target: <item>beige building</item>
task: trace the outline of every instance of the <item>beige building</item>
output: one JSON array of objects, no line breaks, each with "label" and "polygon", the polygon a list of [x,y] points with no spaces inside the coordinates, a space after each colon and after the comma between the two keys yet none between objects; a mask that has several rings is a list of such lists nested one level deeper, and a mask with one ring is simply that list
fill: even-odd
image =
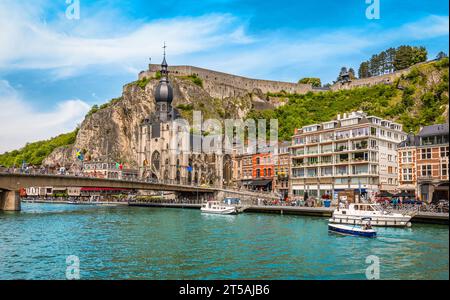
[{"label": "beige building", "polygon": [[417,198],[423,201],[429,202],[443,200],[449,200],[449,124],[438,124],[423,127],[416,136],[412,134],[408,135],[408,138],[399,145],[398,151],[399,161],[399,188],[405,192],[414,193]]},{"label": "beige building", "polygon": [[274,191],[280,194],[283,199],[287,198],[289,194],[289,187],[290,179],[289,181],[290,167],[291,158],[290,155],[289,148],[291,145],[291,141],[287,141],[283,142],[280,142],[278,146],[278,156],[274,160],[274,168],[275,172],[274,185]]},{"label": "beige building", "polygon": [[390,191],[394,192],[397,188],[397,145],[406,138],[406,134],[402,131],[402,125],[374,116],[370,116],[360,111],[336,116],[335,120],[318,124],[309,125],[296,130],[292,139],[291,154],[291,169],[290,194],[295,199],[301,199],[306,195],[318,198],[327,194],[336,201],[338,192],[351,190],[360,197],[368,199],[373,197],[378,191]]}]

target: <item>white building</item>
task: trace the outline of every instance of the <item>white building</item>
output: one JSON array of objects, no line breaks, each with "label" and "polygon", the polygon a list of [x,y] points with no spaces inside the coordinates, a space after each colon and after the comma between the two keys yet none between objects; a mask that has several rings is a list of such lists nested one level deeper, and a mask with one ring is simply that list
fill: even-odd
[{"label": "white building", "polygon": [[296,130],[292,139],[291,154],[291,184],[290,191],[291,197],[301,199],[306,195],[318,198],[326,194],[336,199],[338,192],[353,190],[356,194],[366,198],[372,198],[377,191],[394,191],[397,187],[397,145],[405,139],[406,135],[402,130],[402,125],[391,121],[385,120],[375,116],[369,116],[363,112],[359,111],[348,114],[338,115],[336,120],[306,126]]}]

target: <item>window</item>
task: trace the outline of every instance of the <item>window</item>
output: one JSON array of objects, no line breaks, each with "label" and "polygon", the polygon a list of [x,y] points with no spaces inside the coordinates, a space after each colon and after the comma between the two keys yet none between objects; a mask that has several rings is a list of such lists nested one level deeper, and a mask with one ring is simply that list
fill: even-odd
[{"label": "window", "polygon": [[448,165],[446,164],[442,164],[441,169],[442,176],[448,176]]},{"label": "window", "polygon": [[403,151],[402,154],[402,162],[405,163],[411,163],[412,161],[412,151]]},{"label": "window", "polygon": [[432,175],[432,166],[430,165],[422,165],[422,170],[421,175],[424,177],[431,177]]},{"label": "window", "polygon": [[434,137],[432,136],[428,137],[423,137],[422,140],[422,145],[432,145],[434,142]]},{"label": "window", "polygon": [[403,176],[403,181],[412,181],[412,168],[405,168],[402,170]]},{"label": "window", "polygon": [[449,157],[449,147],[440,147],[440,157]]},{"label": "window", "polygon": [[421,152],[421,158],[424,159],[431,159],[432,155],[431,157],[431,148],[426,148],[428,149],[422,149]]},{"label": "window", "polygon": [[260,176],[260,169],[257,169],[256,172],[256,177],[259,178]]}]

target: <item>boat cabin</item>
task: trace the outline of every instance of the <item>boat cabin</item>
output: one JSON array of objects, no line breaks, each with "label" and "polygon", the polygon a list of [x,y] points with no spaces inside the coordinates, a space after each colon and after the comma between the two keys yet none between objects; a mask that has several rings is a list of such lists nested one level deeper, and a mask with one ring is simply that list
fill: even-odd
[{"label": "boat cabin", "polygon": [[216,201],[208,201],[202,205],[202,208],[212,209],[215,210],[223,210],[228,208],[221,203],[222,202]]},{"label": "boat cabin", "polygon": [[380,209],[376,206],[378,205],[366,203],[358,203],[356,204],[350,204],[349,206],[349,210],[366,211],[371,211],[369,212],[375,211],[379,211]]}]

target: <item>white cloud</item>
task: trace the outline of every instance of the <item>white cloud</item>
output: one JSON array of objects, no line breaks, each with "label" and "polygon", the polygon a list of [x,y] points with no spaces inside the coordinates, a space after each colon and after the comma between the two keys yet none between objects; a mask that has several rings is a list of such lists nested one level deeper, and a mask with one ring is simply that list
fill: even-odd
[{"label": "white cloud", "polygon": [[[338,28],[326,31],[310,29],[286,32],[281,30],[251,36],[247,33],[245,22],[228,14],[213,14],[196,17],[182,17],[144,22],[140,20],[126,20],[119,12],[110,7],[95,11],[83,11],[80,21],[68,21],[61,10],[58,18],[49,22],[43,20],[43,11],[48,2],[41,0],[36,4],[17,4],[13,1],[3,0],[0,5],[0,67],[6,70],[37,69],[50,69],[54,80],[76,76],[83,72],[92,71],[93,66],[101,66],[95,70],[120,72],[137,74],[149,57],[161,58],[163,40],[167,42],[169,47],[169,62],[197,63],[203,66],[244,75],[269,76],[284,65],[292,69],[313,71],[326,68],[335,69],[333,62],[341,61],[343,65],[349,62],[348,58],[374,51],[404,43],[448,35],[448,16],[429,16],[393,29],[385,29],[374,23],[364,29]],[[303,75],[318,76],[314,73]],[[197,55],[203,56],[197,59]]]},{"label": "white cloud", "polygon": [[161,57],[163,40],[169,45],[171,56],[190,53],[207,49],[213,49],[223,45],[251,43],[252,39],[246,35],[244,30],[231,15],[223,14],[212,14],[194,18],[189,17],[156,20],[148,23],[124,23],[120,32],[116,33],[103,30],[102,34],[96,33],[96,28],[117,28],[119,24],[111,24],[108,20],[117,18],[106,18],[105,14],[82,17],[78,24],[61,17],[50,23],[43,22],[38,13],[30,8],[24,11],[21,6],[6,2],[0,5],[0,27],[2,31],[0,35],[0,68],[9,69],[55,69],[55,75],[59,78],[72,76],[81,70],[93,65],[117,65],[129,70],[146,60],[150,56]]},{"label": "white cloud", "polygon": [[20,94],[5,80],[0,80],[0,153],[23,147],[25,143],[49,138],[74,129],[76,125],[82,121],[85,115],[90,108],[88,104],[80,100],[70,100],[62,101],[50,111],[44,112],[31,108],[29,104],[23,100]]}]

